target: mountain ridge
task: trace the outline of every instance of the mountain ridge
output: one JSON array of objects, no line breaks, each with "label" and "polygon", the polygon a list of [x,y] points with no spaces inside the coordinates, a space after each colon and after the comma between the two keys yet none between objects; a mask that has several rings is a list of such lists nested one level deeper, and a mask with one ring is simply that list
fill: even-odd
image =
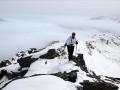
[{"label": "mountain ridge", "polygon": [[[5,64],[4,66],[0,68],[0,76],[2,77],[0,80],[0,88],[4,89],[2,90],[9,90],[7,89],[9,88],[5,89],[9,84],[10,83],[14,82],[14,79],[19,81],[19,78],[23,79],[28,77],[29,78],[35,75],[47,75],[51,74],[61,78],[67,81],[72,80],[70,79],[75,80],[75,83],[72,85],[78,90],[82,90],[81,87],[84,90],[88,90],[84,88],[89,88],[89,90],[93,90],[91,89],[96,88],[95,90],[98,90],[98,87],[101,86],[101,88],[105,88],[103,90],[118,90],[117,86],[120,86],[120,77],[111,77],[112,73],[114,75],[119,72],[114,71],[113,73],[109,72],[109,69],[107,69],[103,72],[108,73],[106,74],[103,73],[99,70],[105,70],[102,68],[100,69],[100,67],[103,67],[101,60],[99,60],[98,59],[101,55],[102,57],[101,59],[105,60],[108,64],[109,66],[111,64],[115,65],[112,63],[108,63],[109,62],[111,61],[107,60],[106,61],[106,57],[99,52],[98,49],[95,49],[99,46],[96,47],[92,44],[96,42],[94,41],[92,41],[92,43],[88,41],[88,43],[84,42],[84,47],[82,47],[81,42],[78,46],[77,55],[74,52],[74,58],[73,60],[69,62],[67,58],[67,50],[63,48],[64,42],[54,41],[44,48],[42,49],[31,48],[30,50],[23,51],[16,54],[16,56],[9,61],[9,60],[3,63]],[[102,45],[108,45],[110,44],[106,44],[106,38],[105,42],[102,42],[100,37],[99,39],[97,39],[99,41],[103,43]],[[89,58],[92,58],[91,57],[96,59],[91,61],[93,62],[91,63],[89,62]],[[103,35],[104,37],[104,33],[102,33],[97,35],[101,37]],[[120,48],[118,44],[117,46],[113,41],[112,44],[114,44],[119,48]],[[98,67],[96,67],[96,62],[99,62]],[[87,84],[95,85],[95,87],[90,86]],[[98,58],[94,57],[95,55],[99,56]],[[117,68],[120,69],[117,66],[115,69]],[[110,73],[111,73],[111,75],[107,74]],[[92,67],[90,65],[92,65],[94,66]],[[105,67],[107,66],[105,65],[103,66]],[[94,40],[96,40],[96,37],[95,38]],[[84,52],[82,52],[83,49]],[[92,51],[91,52],[91,53],[88,52]],[[101,85],[102,83],[103,87]],[[95,68],[93,68],[94,67],[95,65]],[[75,69],[75,73],[74,71]],[[77,73],[76,71],[77,69]]]}]

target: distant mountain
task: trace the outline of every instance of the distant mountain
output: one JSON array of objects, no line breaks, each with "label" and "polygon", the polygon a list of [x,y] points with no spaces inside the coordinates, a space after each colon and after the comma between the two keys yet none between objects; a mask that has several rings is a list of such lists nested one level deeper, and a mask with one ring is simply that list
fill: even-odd
[{"label": "distant mountain", "polygon": [[119,35],[115,35],[110,33],[105,33],[101,32],[103,33],[99,33],[95,35],[88,41],[81,43],[82,44],[78,46],[79,50],[77,51],[84,54],[84,56],[86,63],[89,68],[97,73],[97,74],[102,75],[116,77],[120,77],[120,71],[119,73],[120,65],[120,55],[119,57],[120,49],[120,37]]},{"label": "distant mountain", "polygon": [[94,39],[85,43],[88,45],[88,44],[92,46],[90,47],[93,48],[103,55],[107,58],[111,60],[116,61],[118,63],[120,63],[120,55],[119,57],[120,49],[120,36],[114,35],[110,33],[100,33],[95,35],[91,38]]}]

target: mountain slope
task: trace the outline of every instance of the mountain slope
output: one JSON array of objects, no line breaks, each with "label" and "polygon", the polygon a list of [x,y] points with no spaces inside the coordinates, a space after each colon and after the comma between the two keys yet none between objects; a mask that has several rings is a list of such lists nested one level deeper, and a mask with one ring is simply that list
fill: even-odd
[{"label": "mountain slope", "polygon": [[[20,88],[26,90],[32,90],[40,88],[43,88],[43,90],[48,90],[51,88],[52,90],[56,90],[57,86],[59,90],[83,90],[88,90],[87,88],[89,88],[89,90],[93,90],[93,89],[98,90],[118,90],[118,86],[120,86],[120,73],[119,71],[120,67],[118,61],[119,63],[119,55],[118,57],[116,50],[119,53],[120,46],[119,41],[119,36],[114,36],[113,34],[107,33],[101,33],[96,35],[89,41],[84,42],[80,42],[77,48],[77,52],[75,51],[73,60],[72,61],[68,61],[67,56],[67,49],[63,47],[64,43],[56,41],[52,42],[51,44],[44,48],[40,49],[32,48],[26,51],[22,51],[16,54],[16,56],[9,61],[9,64],[6,60],[5,65],[0,68],[0,77],[1,75],[0,82],[0,89],[3,90],[15,90],[16,88]],[[111,54],[115,54],[117,56],[117,60],[113,58],[112,58]],[[104,52],[105,50],[109,52],[111,53],[109,54],[105,52]],[[46,83],[46,87],[44,85],[44,83]],[[50,88],[46,88],[48,86]],[[55,83],[56,85],[52,84]]]},{"label": "mountain slope", "polygon": [[102,75],[114,77],[120,77],[120,70],[119,72],[120,64],[120,55],[119,57],[120,49],[120,37],[116,35],[114,35],[110,33],[101,33],[94,35],[91,40],[87,41],[83,43],[80,44],[78,48],[80,49],[78,51],[83,53],[84,55],[85,60],[88,67],[92,70],[96,72],[97,74]]}]

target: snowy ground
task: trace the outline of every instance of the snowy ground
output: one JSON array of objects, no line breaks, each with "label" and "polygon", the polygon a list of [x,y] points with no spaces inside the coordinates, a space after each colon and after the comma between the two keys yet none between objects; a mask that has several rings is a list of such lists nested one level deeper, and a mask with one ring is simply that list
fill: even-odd
[{"label": "snowy ground", "polygon": [[[35,62],[31,64],[30,68],[29,68],[27,73],[25,75],[26,78],[16,80],[7,85],[3,90],[14,90],[17,88],[20,90],[22,89],[27,90],[33,90],[37,89],[46,90],[57,90],[55,89],[62,90],[76,90],[76,86],[81,82],[84,80],[94,81],[94,78],[91,78],[85,75],[87,74],[79,68],[80,67],[75,66],[75,62],[71,61],[68,61],[68,59],[62,59],[65,57],[57,57],[54,59],[39,59]],[[88,69],[93,71],[98,75],[113,77],[117,77],[119,78],[120,73],[119,71],[120,67],[116,64],[118,63],[113,63],[101,54],[96,51],[94,51],[92,56],[87,53],[88,50],[87,49],[85,45],[82,47],[78,47],[78,52],[80,53],[84,53],[84,57],[86,64],[88,68]],[[73,70],[77,70],[79,71],[77,74],[77,81],[74,83],[70,83],[72,82],[65,81],[55,76],[47,75],[43,75],[30,77],[30,76],[38,74],[51,74],[61,72],[63,73],[64,71],[69,72]],[[56,49],[60,47],[64,43],[56,43],[52,45],[39,52],[32,54],[30,54],[30,55],[34,55],[31,57],[35,57],[37,58],[41,55],[46,53],[48,49],[54,48]],[[0,68],[1,69],[5,69],[9,72],[18,72],[18,69],[21,67],[17,64],[13,64],[11,65],[6,67]],[[83,46],[81,45],[85,43],[81,43],[77,46]],[[1,87],[5,84],[3,83],[2,82]],[[28,56],[29,56],[29,54],[27,55]],[[7,78],[6,81],[7,83]],[[75,56],[75,53],[74,54]],[[118,85],[119,87],[119,84]]]},{"label": "snowy ground", "polygon": [[17,90],[76,90],[75,86],[69,82],[63,80],[58,77],[50,75],[44,75],[42,76],[37,76],[29,78],[18,80],[15,81],[10,84],[5,88],[2,90],[16,90],[17,87]]}]

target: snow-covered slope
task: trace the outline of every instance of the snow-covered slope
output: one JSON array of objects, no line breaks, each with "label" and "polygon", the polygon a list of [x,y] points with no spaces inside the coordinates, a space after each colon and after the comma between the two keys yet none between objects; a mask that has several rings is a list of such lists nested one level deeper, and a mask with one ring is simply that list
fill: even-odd
[{"label": "snow-covered slope", "polygon": [[15,81],[11,83],[5,88],[2,90],[16,90],[17,87],[17,90],[76,90],[76,88],[69,82],[67,82],[55,76],[49,75],[44,75],[42,76],[38,76],[24,79],[18,80]]},{"label": "snow-covered slope", "polygon": [[99,33],[95,35],[94,35],[91,40],[84,42],[86,43],[81,43],[81,45],[79,45],[80,50],[79,51],[83,53],[84,53],[85,58],[87,66],[92,70],[94,70],[97,74],[102,75],[110,76],[115,77],[120,77],[120,70],[119,72],[120,66],[120,54],[119,56],[120,52],[120,37],[117,35],[116,35],[109,33]]},{"label": "snow-covered slope", "polygon": [[[5,66],[0,68],[0,73],[1,77],[0,82],[0,89],[5,90],[16,90],[16,88],[22,89],[25,90],[32,90],[41,88],[41,90],[50,90],[50,89],[54,90],[58,89],[59,90],[81,90],[83,84],[83,87],[88,87],[90,86],[85,86],[84,84],[86,80],[93,83],[96,87],[102,83],[102,86],[107,88],[109,87],[110,88],[115,87],[116,89],[113,90],[117,90],[117,89],[115,85],[120,86],[120,82],[119,77],[120,79],[120,73],[119,71],[120,67],[118,61],[119,63],[119,55],[118,55],[120,48],[119,36],[111,34],[112,33],[100,33],[93,36],[90,40],[85,42],[81,42],[78,44],[77,51],[74,52],[74,56],[76,56],[72,61],[68,61],[67,56],[67,49],[64,49],[63,45],[65,43],[56,41],[52,43],[44,48],[40,49],[37,49],[33,48],[29,50],[20,52],[13,58],[9,61],[12,63],[10,63]],[[83,52],[84,58],[83,60],[82,57],[79,57],[79,53],[81,56]],[[71,81],[71,77],[72,79],[74,78],[75,79],[74,83],[69,81]],[[114,55],[115,53],[116,57],[117,58],[112,58],[113,53]],[[82,61],[86,62],[83,65]],[[85,69],[86,66],[87,71],[83,69]],[[96,86],[95,83],[98,83]],[[78,63],[81,62],[81,64]],[[108,52],[103,52],[106,51]]]}]

